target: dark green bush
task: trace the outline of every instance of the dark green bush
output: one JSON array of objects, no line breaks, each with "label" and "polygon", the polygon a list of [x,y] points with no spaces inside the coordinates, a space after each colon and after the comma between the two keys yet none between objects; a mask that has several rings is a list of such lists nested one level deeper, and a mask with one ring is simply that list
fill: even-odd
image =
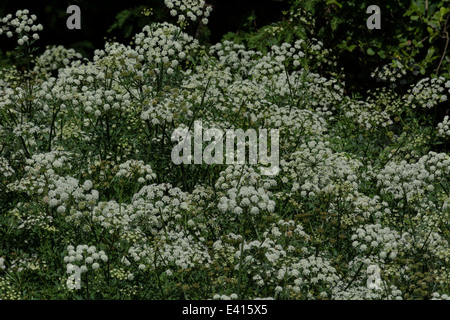
[{"label": "dark green bush", "polygon": [[367,8],[374,3],[366,0],[359,1],[313,0],[290,0],[291,7],[289,12],[285,12],[285,19],[255,31],[245,30],[239,32],[226,34],[225,39],[244,43],[253,48],[264,51],[272,45],[292,41],[299,38],[315,37],[323,42],[327,48],[331,48],[337,56],[339,66],[343,66],[348,76],[348,87],[365,91],[374,84],[366,79],[381,64],[389,64],[394,68],[402,68],[425,76],[450,78],[449,65],[450,60],[448,55],[449,33],[450,1],[446,0],[431,3],[430,1],[413,1],[409,2],[398,0],[391,1],[381,0],[376,3],[381,8],[381,30],[369,30],[366,25],[366,21],[370,15],[366,13]]}]

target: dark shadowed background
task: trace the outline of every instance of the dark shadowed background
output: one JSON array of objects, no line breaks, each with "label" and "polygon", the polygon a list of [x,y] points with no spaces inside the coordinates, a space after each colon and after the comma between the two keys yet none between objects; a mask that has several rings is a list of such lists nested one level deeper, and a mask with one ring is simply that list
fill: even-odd
[{"label": "dark shadowed background", "polygon": [[[34,0],[1,0],[0,5],[0,17],[4,16],[9,13],[13,14],[19,9],[27,9],[38,16],[38,22],[44,26],[44,30],[41,34],[40,46],[44,47],[48,44],[59,44],[76,49],[87,55],[91,54],[94,49],[103,47],[105,37],[109,39],[114,37],[121,42],[128,39],[148,22],[157,21],[170,21],[171,17],[168,10],[165,6],[163,0],[98,0],[94,1],[80,0],[67,1],[55,0],[38,1]],[[215,43],[219,41],[226,32],[236,31],[249,23],[256,27],[265,25],[273,21],[280,20],[282,16],[282,10],[286,10],[289,6],[286,0],[210,0],[206,2],[213,5],[214,9],[209,20],[208,29],[203,36],[203,40]],[[81,10],[81,30],[69,30],[66,26],[66,21],[70,14],[65,13],[68,5],[78,5]],[[141,14],[143,8],[152,8],[153,14],[147,18]],[[0,46],[3,50],[11,45],[2,37]],[[249,22],[248,18],[253,15],[257,16],[256,20]],[[120,21],[117,25],[118,17]]]}]

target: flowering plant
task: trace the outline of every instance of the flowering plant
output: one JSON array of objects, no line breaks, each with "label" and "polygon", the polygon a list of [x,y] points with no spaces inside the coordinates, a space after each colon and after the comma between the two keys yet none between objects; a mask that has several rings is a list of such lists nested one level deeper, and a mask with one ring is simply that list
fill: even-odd
[{"label": "flowering plant", "polygon": [[[268,52],[253,50],[226,40],[207,49],[184,31],[183,26],[155,22],[138,33],[132,45],[110,42],[95,52],[93,59],[84,59],[73,50],[60,47],[50,48],[31,61],[27,72],[10,67],[0,73],[0,299],[134,299],[448,299],[450,184],[450,157],[448,153],[448,117],[438,121],[426,112],[445,100],[450,91],[450,80],[424,78],[400,95],[389,86],[368,93],[367,99],[347,95],[342,78],[308,67],[319,57],[327,60],[321,41],[309,39],[272,46]],[[189,133],[198,119],[208,128],[279,129],[279,174],[270,176],[263,175],[259,166],[251,163],[175,164],[170,160],[174,144],[170,134],[182,125]],[[41,29],[26,9],[1,19],[0,37],[18,35],[18,45],[33,45],[29,34]],[[164,1],[181,21],[201,19],[206,25],[211,8],[202,1]]]}]

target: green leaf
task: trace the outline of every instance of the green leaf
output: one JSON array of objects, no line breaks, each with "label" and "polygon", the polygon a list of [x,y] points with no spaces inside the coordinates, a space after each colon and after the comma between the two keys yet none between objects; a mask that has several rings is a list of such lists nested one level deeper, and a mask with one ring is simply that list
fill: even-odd
[{"label": "green leaf", "polygon": [[384,51],[378,51],[377,54],[383,59],[387,58],[386,57],[386,53],[385,55]]},{"label": "green leaf", "polygon": [[335,17],[333,17],[333,19],[331,21],[331,27],[332,31],[336,31],[338,27],[339,23],[339,19]]},{"label": "green leaf", "polygon": [[427,60],[431,60],[431,59],[435,52],[435,48],[434,47],[430,47],[428,50],[427,55],[425,59]]},{"label": "green leaf", "polygon": [[351,45],[347,47],[347,49],[350,53],[351,52],[358,46],[354,45]]},{"label": "green leaf", "polygon": [[327,5],[334,4],[336,5],[340,8],[342,8],[342,3],[341,5],[338,1],[334,0],[330,0],[326,3]]},{"label": "green leaf", "polygon": [[367,50],[367,54],[371,56],[375,55],[375,51],[371,48],[368,48]]},{"label": "green leaf", "polygon": [[440,10],[440,14],[442,18],[449,12],[450,12],[450,9],[449,8],[441,7]]}]

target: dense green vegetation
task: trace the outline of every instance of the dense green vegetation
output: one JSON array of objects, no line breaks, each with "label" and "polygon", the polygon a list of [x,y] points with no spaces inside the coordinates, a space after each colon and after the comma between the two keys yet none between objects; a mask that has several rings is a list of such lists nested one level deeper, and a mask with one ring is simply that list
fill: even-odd
[{"label": "dense green vegetation", "polygon": [[[218,44],[211,41],[215,8],[200,0],[160,0],[153,7],[136,5],[119,11],[107,29],[123,38],[109,40],[90,55],[64,46],[39,47],[47,23],[27,9],[4,13],[0,18],[2,49],[0,80],[0,299],[449,299],[450,123],[448,112],[448,2],[382,2],[382,30],[366,30],[366,1],[290,1],[280,20],[264,26],[260,11],[250,12],[239,30],[227,33]],[[260,156],[258,163],[174,163],[174,130],[182,128],[193,135],[197,120],[207,129],[269,129],[279,133],[278,172],[267,176]],[[278,142],[271,135],[269,146],[272,153]],[[202,141],[202,150],[212,145]]]}]

